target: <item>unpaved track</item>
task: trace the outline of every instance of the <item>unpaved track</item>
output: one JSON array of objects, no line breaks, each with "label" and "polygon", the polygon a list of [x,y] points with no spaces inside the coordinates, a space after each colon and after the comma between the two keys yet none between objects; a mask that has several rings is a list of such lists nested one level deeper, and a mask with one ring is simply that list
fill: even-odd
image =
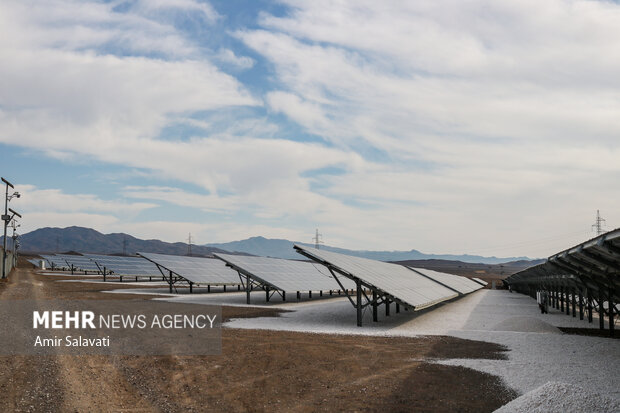
[{"label": "unpaved track", "polygon": [[[60,355],[56,356],[32,356],[2,357],[2,371],[0,378],[0,387],[7,398],[3,397],[0,406],[2,411],[77,411],[81,412],[94,411],[158,411],[153,406],[139,396],[134,387],[127,383],[124,377],[110,360],[109,356],[81,356]],[[29,299],[36,301],[52,298],[43,287],[45,283],[30,270],[18,267],[12,274],[5,288],[0,291],[0,300]]]},{"label": "unpaved track", "polygon": [[[467,369],[424,362],[424,358],[504,358],[503,349],[497,345],[448,337],[396,338],[311,334],[257,330],[223,329],[222,355],[185,357],[109,356],[32,356],[0,357],[0,412],[25,411],[48,412],[89,412],[266,411],[273,412],[350,411],[491,412],[515,397],[515,393],[505,388],[496,377]],[[30,269],[17,268],[8,281],[0,283],[0,299],[104,299],[143,300],[149,296],[99,293],[101,289],[119,288],[99,284],[54,282],[59,278],[40,275]],[[223,317],[277,316],[277,311],[266,309],[223,307]]]}]

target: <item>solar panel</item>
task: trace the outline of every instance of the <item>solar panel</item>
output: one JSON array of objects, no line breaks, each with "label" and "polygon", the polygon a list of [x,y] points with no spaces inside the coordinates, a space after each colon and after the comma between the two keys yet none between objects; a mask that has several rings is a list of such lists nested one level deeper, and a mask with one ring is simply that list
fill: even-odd
[{"label": "solar panel", "polygon": [[427,269],[408,267],[411,269],[445,286],[462,294],[467,294],[482,288],[484,287],[478,283],[467,278],[456,275],[445,273]]},{"label": "solar panel", "polygon": [[[221,254],[213,254],[237,270],[275,289],[283,291],[334,291],[343,289],[324,266],[315,263],[274,258]],[[345,277],[339,278],[345,289],[355,288],[355,283]]]},{"label": "solar panel", "polygon": [[489,285],[487,284],[489,283],[481,279],[476,277],[472,277],[472,281],[473,280],[477,282],[483,286]]},{"label": "solar panel", "polygon": [[60,254],[56,256],[66,261],[69,267],[72,266],[77,269],[84,271],[99,271],[99,269],[95,263],[87,257],[79,255],[66,255]]},{"label": "solar panel", "polygon": [[37,267],[41,266],[40,265],[40,261],[42,260],[34,259],[28,259],[27,261]]},{"label": "solar panel", "polygon": [[106,270],[106,272],[118,275],[133,275],[156,276],[161,276],[161,273],[155,264],[141,257],[132,257],[112,256],[87,254],[85,256],[95,262],[98,266],[100,271]]},{"label": "solar panel", "polygon": [[139,255],[160,266],[195,284],[202,285],[223,285],[228,284],[239,285],[240,281],[238,273],[234,270],[226,266],[224,262],[218,259],[212,258],[207,258],[169,255],[150,253],[144,253],[138,252]]},{"label": "solar panel", "polygon": [[41,257],[47,261],[50,267],[57,268],[68,268],[68,265],[65,260],[58,256],[54,255],[41,255]]},{"label": "solar panel", "polygon": [[350,277],[358,278],[364,283],[384,292],[409,305],[415,310],[419,310],[453,298],[459,295],[454,291],[401,265],[383,262],[359,257],[355,257],[329,251],[316,249],[311,247],[295,245],[296,249],[316,261],[330,265]]}]

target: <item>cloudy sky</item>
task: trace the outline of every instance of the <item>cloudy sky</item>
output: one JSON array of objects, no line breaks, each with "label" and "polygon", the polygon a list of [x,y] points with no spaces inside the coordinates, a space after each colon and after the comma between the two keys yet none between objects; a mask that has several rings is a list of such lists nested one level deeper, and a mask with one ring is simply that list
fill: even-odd
[{"label": "cloudy sky", "polygon": [[241,1],[155,0],[132,1],[4,0],[0,4],[0,171],[24,195],[10,204],[23,214],[22,233],[44,226],[88,226],[103,232],[126,232],[139,237],[183,242],[191,231],[195,243],[225,242],[257,235],[309,242],[318,227],[329,245],[355,249],[416,249],[430,253],[466,253],[502,256],[546,256],[591,237],[597,208],[612,229],[620,226],[620,3],[609,1],[514,0],[428,1],[325,0]]}]

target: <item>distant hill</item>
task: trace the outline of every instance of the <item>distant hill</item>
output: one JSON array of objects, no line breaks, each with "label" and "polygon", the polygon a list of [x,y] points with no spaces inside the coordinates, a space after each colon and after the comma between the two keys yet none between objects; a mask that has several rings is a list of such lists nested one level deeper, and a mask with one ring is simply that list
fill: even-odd
[{"label": "distant hill", "polygon": [[[128,255],[132,255],[139,251],[143,252],[162,253],[176,255],[187,255],[189,246],[185,243],[169,243],[158,240],[143,240],[124,233],[103,234],[93,229],[73,226],[65,228],[41,228],[20,236],[21,252],[54,253],[58,252],[75,251],[83,253],[114,254],[121,254],[125,251]],[[201,256],[211,256],[213,252],[227,252],[216,248],[192,245],[192,255]]]},{"label": "distant hill", "polygon": [[[73,251],[85,253],[118,254],[126,253],[132,255],[139,251],[179,255],[187,255],[188,247],[186,243],[169,243],[158,240],[143,240],[124,233],[103,234],[93,229],[76,226],[64,228],[42,228],[20,236],[21,252],[51,253]],[[357,251],[325,246],[320,247],[327,250],[355,256],[385,261],[428,261],[433,266],[433,261],[442,260],[441,267],[449,266],[458,269],[460,264],[462,269],[481,271],[485,269],[472,266],[462,267],[466,263],[473,263],[489,265],[497,265],[509,263],[511,267],[515,267],[514,261],[524,261],[515,265],[521,269],[535,262],[526,257],[514,257],[508,258],[486,257],[471,255],[443,255],[425,254],[416,250],[406,251]],[[247,254],[292,259],[302,259],[304,258],[293,250],[293,241],[281,239],[269,239],[259,236],[244,240],[218,244],[192,245],[192,255],[201,256],[211,256],[214,252]],[[509,271],[499,267],[491,271],[496,273]],[[445,263],[446,259],[455,263]],[[297,243],[310,246],[311,244]]]},{"label": "distant hill", "polygon": [[[527,257],[510,257],[506,258],[488,257],[473,255],[433,254],[426,254],[413,249],[409,251],[360,251],[350,250],[320,245],[326,250],[355,256],[384,261],[430,260],[428,259],[459,261],[469,263],[498,264],[517,261],[530,261],[531,259]],[[295,242],[283,239],[269,239],[259,236],[243,240],[224,243],[216,243],[206,244],[206,246],[230,251],[241,252],[254,255],[293,259],[299,259],[301,256],[293,250],[293,245]],[[303,243],[296,243],[304,245],[311,246],[311,244]]]},{"label": "distant hill", "polygon": [[529,261],[524,260],[516,261],[512,261],[500,264],[476,263],[471,263],[459,261],[431,259],[429,260],[414,260],[398,261],[397,263],[408,266],[419,268],[424,268],[469,277],[477,277],[489,281],[501,279],[527,268],[541,263],[545,261],[544,259],[533,260]]}]

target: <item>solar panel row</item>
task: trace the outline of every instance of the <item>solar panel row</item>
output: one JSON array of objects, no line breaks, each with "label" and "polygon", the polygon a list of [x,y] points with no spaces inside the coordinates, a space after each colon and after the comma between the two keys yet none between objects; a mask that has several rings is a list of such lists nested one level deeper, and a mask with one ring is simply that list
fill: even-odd
[{"label": "solar panel row", "polygon": [[467,278],[455,275],[427,269],[409,267],[410,269],[427,277],[461,294],[467,294],[480,289],[484,287],[482,285]]},{"label": "solar panel row", "polygon": [[65,260],[60,257],[61,256],[51,255],[41,255],[43,259],[47,261],[49,267],[52,268],[68,268],[68,265]]},{"label": "solar panel row", "polygon": [[[308,262],[264,257],[217,254],[213,254],[233,268],[254,279],[260,280],[264,284],[281,291],[321,291],[338,290],[343,289],[324,266]],[[341,281],[345,289],[355,288],[355,284],[342,276]]]},{"label": "solar panel row", "polygon": [[139,255],[190,282],[197,285],[237,285],[241,283],[237,272],[226,266],[226,264],[219,259],[198,257],[178,256],[150,253],[138,252]]},{"label": "solar panel row", "polygon": [[304,246],[294,245],[297,251],[320,263],[327,265],[342,274],[352,279],[358,279],[364,284],[371,288],[383,291],[404,304],[410,306],[416,311],[459,296],[457,292],[424,276],[419,273],[401,265],[346,255]]},{"label": "solar panel row", "polygon": [[59,254],[55,256],[65,261],[70,268],[72,267],[77,270],[86,271],[91,271],[98,272],[99,270],[96,264],[91,260],[87,257],[80,255],[67,255]]},{"label": "solar panel row", "polygon": [[133,276],[137,275],[146,276],[162,276],[156,265],[149,261],[143,258],[137,257],[109,256],[103,255],[86,254],[85,256],[95,262],[101,272],[105,269],[107,273],[118,275],[126,275]]}]

